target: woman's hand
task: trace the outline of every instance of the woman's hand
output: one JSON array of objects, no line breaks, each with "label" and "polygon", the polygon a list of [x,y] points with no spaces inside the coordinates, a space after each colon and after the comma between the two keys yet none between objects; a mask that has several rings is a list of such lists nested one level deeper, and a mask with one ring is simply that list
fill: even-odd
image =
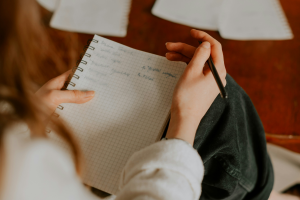
[{"label": "woman's hand", "polygon": [[90,91],[68,90],[60,90],[63,88],[64,84],[67,80],[69,75],[72,71],[70,70],[57,77],[50,80],[37,91],[36,94],[46,106],[46,111],[49,115],[53,113],[59,104],[64,103],[74,103],[81,104],[86,102],[90,100],[94,97],[95,92],[94,91]]},{"label": "woman's hand", "polygon": [[171,109],[171,118],[169,127],[166,138],[176,138],[183,139],[193,145],[196,130],[201,120],[219,93],[218,87],[211,72],[207,70],[203,71],[204,66],[210,55],[211,55],[221,79],[224,85],[226,85],[226,79],[225,81],[226,71],[223,58],[222,48],[220,43],[209,35],[207,33],[193,29],[191,32],[192,37],[203,42],[199,47],[195,47],[181,43],[167,43],[166,46],[169,51],[166,55],[167,59],[174,61],[180,61],[187,62],[188,64],[183,74],[175,87]]}]

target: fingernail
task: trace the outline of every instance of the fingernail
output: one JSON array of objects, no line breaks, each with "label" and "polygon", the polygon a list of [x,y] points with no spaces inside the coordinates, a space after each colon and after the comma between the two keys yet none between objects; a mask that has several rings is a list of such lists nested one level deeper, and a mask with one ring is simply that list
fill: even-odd
[{"label": "fingernail", "polygon": [[206,41],[202,43],[201,46],[202,47],[206,48],[207,49],[211,48],[210,47],[210,43]]},{"label": "fingernail", "polygon": [[85,93],[85,98],[91,97],[95,95],[95,92],[93,91],[88,91],[86,92]]},{"label": "fingernail", "polygon": [[169,43],[167,42],[164,44],[167,45]]},{"label": "fingernail", "polygon": [[166,53],[165,56],[169,55],[169,53]]}]

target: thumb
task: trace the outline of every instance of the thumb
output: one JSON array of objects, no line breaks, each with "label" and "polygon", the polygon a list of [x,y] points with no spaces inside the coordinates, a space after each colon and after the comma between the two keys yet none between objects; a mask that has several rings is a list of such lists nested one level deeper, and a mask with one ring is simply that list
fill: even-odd
[{"label": "thumb", "polygon": [[86,102],[90,100],[94,97],[95,93],[94,91],[88,91],[70,90],[56,90],[53,95],[55,98],[55,102],[57,105],[63,103],[74,103],[81,104]]},{"label": "thumb", "polygon": [[211,51],[211,46],[209,42],[205,41],[200,45],[199,46],[196,50],[194,55],[191,61],[190,62],[188,67],[189,67],[194,71],[198,72],[202,74],[203,68],[205,64],[205,63],[209,58]]}]

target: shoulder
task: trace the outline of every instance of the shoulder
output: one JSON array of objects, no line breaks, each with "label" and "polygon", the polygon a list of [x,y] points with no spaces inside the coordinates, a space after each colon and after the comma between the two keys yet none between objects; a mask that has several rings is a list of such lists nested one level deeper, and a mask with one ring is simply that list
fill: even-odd
[{"label": "shoulder", "polygon": [[[22,170],[26,170],[31,171],[37,173],[41,170],[48,170],[56,166],[65,171],[72,174],[76,173],[75,170],[72,158],[68,151],[61,146],[58,145],[49,139],[45,138],[30,138],[28,132],[24,128],[20,129],[20,125],[17,129],[11,129],[5,133],[4,141],[5,139],[5,156],[7,160],[7,164],[11,164],[15,166],[18,163],[22,165]],[[19,131],[23,129],[23,132]]]},{"label": "shoulder", "polygon": [[66,150],[47,139],[31,139],[26,137],[22,137],[19,132],[9,131],[5,135],[4,174],[5,174],[4,179],[5,184],[3,190],[3,199],[20,200],[55,199],[59,200],[68,199],[71,197],[75,200],[80,199],[80,197],[86,197],[89,195],[83,186],[79,177],[77,176],[74,164],[72,158]]}]

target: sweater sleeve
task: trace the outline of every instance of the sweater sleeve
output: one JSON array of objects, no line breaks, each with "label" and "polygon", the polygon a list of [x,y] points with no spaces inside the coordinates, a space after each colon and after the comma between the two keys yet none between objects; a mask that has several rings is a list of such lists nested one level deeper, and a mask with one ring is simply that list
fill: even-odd
[{"label": "sweater sleeve", "polygon": [[128,161],[122,173],[120,184],[120,190],[117,196],[116,200],[125,199],[132,199],[137,200],[141,199],[158,200],[165,200],[170,199],[175,200],[179,199],[192,200],[198,200],[201,193],[201,184],[204,172],[204,169],[202,161],[198,153],[189,145],[185,141],[175,140],[167,140],[158,142],[135,153]]}]

